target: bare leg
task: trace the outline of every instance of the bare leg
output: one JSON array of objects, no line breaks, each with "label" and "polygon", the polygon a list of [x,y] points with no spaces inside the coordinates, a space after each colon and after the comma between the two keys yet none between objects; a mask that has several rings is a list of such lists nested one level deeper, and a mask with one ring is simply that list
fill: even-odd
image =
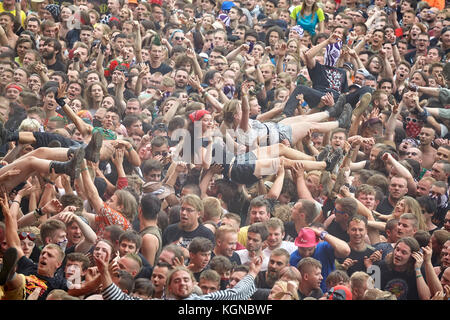
[{"label": "bare leg", "polygon": [[301,124],[297,125],[291,125],[292,131],[292,140],[294,144],[295,144],[302,139],[308,134],[309,130],[326,133],[331,131],[339,127],[339,125],[338,121],[332,121],[330,122],[302,122]]},{"label": "bare leg", "polygon": [[21,158],[6,166],[0,169],[0,175],[4,174],[9,170],[21,170],[17,175],[11,176],[8,180],[3,182],[3,184],[6,188],[8,192],[21,183],[27,180],[30,175],[36,171],[43,174],[48,174],[51,160],[40,159],[32,156],[31,157]]},{"label": "bare leg", "polygon": [[34,157],[42,159],[50,160],[63,161],[67,161],[68,159],[67,155],[68,149],[69,148],[53,148],[41,147],[39,148],[34,150],[19,158],[20,159],[31,157]]},{"label": "bare leg", "polygon": [[285,158],[284,157],[283,162],[285,168],[292,168],[294,167],[296,163],[301,163],[303,166],[305,171],[319,170],[323,170],[326,169],[326,162],[324,161],[319,161],[299,160],[293,160]]},{"label": "bare leg", "polygon": [[271,175],[276,174],[280,165],[280,158],[273,158],[271,159],[260,159],[256,160],[255,165],[254,175],[257,177],[267,176]]},{"label": "bare leg", "polygon": [[283,119],[280,123],[286,125],[292,125],[303,124],[303,122],[318,122],[329,119],[329,113],[327,112],[318,112],[318,113],[303,115],[296,116]]},{"label": "bare leg", "polygon": [[253,151],[259,160],[277,158],[281,156],[294,160],[314,160],[314,157],[306,154],[298,150],[288,147],[283,144],[279,143],[274,145],[261,147]]}]

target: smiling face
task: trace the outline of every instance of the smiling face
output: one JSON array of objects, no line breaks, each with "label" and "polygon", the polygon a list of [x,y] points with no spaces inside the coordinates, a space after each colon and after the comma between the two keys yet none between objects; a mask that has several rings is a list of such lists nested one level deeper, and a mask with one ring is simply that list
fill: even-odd
[{"label": "smiling face", "polygon": [[168,285],[168,291],[177,299],[183,299],[188,297],[192,293],[193,287],[193,281],[190,274],[187,271],[181,270],[173,272],[172,276]]}]

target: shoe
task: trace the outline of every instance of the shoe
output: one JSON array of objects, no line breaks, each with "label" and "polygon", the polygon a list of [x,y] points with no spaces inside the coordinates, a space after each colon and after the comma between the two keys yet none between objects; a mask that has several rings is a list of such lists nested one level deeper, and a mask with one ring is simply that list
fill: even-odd
[{"label": "shoe", "polygon": [[338,99],[334,106],[329,108],[328,110],[329,114],[330,117],[335,118],[335,119],[339,117],[343,111],[346,99],[346,96],[343,94],[341,94]]},{"label": "shoe", "polygon": [[65,162],[51,161],[50,166],[50,173],[54,168],[55,174],[66,174],[71,177],[72,181],[80,177],[80,167],[84,159],[85,153],[84,148],[80,147],[74,151],[71,159]]},{"label": "shoe", "polygon": [[341,114],[338,119],[339,126],[340,128],[349,129],[351,125],[352,115],[352,108],[350,104],[348,103],[346,104],[345,104],[344,108]]},{"label": "shoe", "polygon": [[372,97],[371,93],[367,92],[360,98],[360,101],[358,107],[356,107],[353,111],[353,115],[356,117],[358,117],[364,113],[370,104]]},{"label": "shoe", "polygon": [[13,247],[9,247],[5,252],[3,256],[3,264],[2,268],[0,272],[0,286],[4,286],[5,285],[7,281],[11,280],[11,279],[15,272],[15,267],[17,263],[17,258],[18,256],[17,249]]},{"label": "shoe", "polygon": [[317,162],[318,161],[322,161],[327,158],[329,153],[330,153],[332,149],[331,145],[326,145],[322,150],[316,157]]},{"label": "shoe", "polygon": [[92,135],[91,139],[88,145],[84,148],[85,154],[85,159],[89,161],[91,161],[95,163],[99,162],[100,156],[100,150],[102,146],[103,140],[103,136],[100,131],[95,131]]},{"label": "shoe", "polygon": [[325,160],[326,164],[326,166],[325,170],[330,172],[332,173],[337,172],[337,170],[343,158],[343,152],[341,148],[337,148],[334,152],[330,154],[328,158]]}]

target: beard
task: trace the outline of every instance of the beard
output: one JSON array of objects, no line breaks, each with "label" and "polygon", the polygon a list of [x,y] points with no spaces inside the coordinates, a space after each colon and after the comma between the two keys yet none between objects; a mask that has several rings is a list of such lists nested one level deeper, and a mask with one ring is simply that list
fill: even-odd
[{"label": "beard", "polygon": [[266,277],[266,281],[268,285],[272,287],[279,278],[279,272],[277,271],[271,271],[269,268],[267,271]]}]

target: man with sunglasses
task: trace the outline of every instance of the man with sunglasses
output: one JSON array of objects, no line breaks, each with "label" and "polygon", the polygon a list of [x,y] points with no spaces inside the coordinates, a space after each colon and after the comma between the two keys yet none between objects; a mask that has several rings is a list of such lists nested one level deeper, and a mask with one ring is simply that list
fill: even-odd
[{"label": "man with sunglasses", "polygon": [[352,198],[342,198],[336,200],[334,208],[330,216],[324,223],[328,232],[332,235],[346,242],[350,240],[349,236],[347,232],[348,224],[351,219],[357,212],[357,202]]}]

